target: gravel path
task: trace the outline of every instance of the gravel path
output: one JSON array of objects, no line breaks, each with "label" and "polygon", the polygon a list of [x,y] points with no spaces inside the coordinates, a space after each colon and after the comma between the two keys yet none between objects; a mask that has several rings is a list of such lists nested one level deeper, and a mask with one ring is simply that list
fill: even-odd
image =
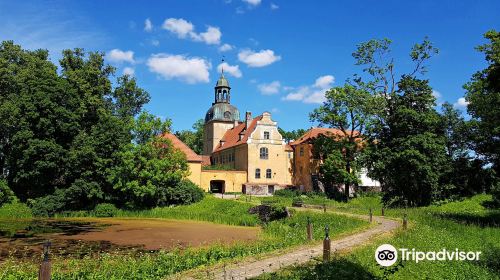
[{"label": "gravel path", "polygon": [[[284,267],[304,264],[310,261],[314,258],[321,257],[323,249],[321,244],[309,247],[298,249],[278,256],[274,256],[258,260],[246,262],[244,261],[221,268],[217,268],[211,271],[207,271],[205,275],[191,275],[183,274],[175,276],[171,279],[247,279],[258,276],[264,273],[274,272],[279,270]],[[373,216],[373,221],[376,225],[364,231],[347,236],[343,238],[331,241],[331,252],[349,249],[368,242],[372,238],[381,234],[390,232],[399,227],[401,223],[397,221],[378,216]],[[367,220],[369,216],[346,213],[334,212],[334,213]]]}]

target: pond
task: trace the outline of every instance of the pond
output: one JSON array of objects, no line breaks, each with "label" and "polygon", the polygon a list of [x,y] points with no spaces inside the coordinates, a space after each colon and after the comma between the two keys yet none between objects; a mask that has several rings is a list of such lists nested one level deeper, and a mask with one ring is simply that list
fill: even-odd
[{"label": "pond", "polygon": [[10,257],[22,259],[33,259],[40,258],[44,242],[51,240],[51,253],[60,256],[82,257],[105,252],[154,252],[162,249],[167,250],[175,248],[198,247],[216,243],[230,244],[239,241],[252,241],[258,239],[261,229],[257,227],[248,227],[232,226],[196,221],[156,219],[94,218],[75,218],[71,219],[47,219],[25,220],[0,220],[0,261]]}]

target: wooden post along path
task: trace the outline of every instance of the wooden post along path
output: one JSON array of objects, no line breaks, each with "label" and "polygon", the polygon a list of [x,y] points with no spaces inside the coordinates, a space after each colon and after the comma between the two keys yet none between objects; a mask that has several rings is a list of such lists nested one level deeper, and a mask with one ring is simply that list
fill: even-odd
[{"label": "wooden post along path", "polygon": [[307,239],[310,240],[308,241],[313,240],[313,227],[311,222],[310,217],[307,217]]},{"label": "wooden post along path", "polygon": [[51,241],[46,241],[46,242],[43,246],[43,258],[42,262],[40,266],[38,277],[39,280],[50,280],[51,278],[51,266],[49,254],[49,249],[51,245]]},{"label": "wooden post along path", "polygon": [[325,227],[325,238],[323,242],[323,262],[325,263],[330,261],[331,247],[331,241],[329,237],[329,228],[327,224]]}]

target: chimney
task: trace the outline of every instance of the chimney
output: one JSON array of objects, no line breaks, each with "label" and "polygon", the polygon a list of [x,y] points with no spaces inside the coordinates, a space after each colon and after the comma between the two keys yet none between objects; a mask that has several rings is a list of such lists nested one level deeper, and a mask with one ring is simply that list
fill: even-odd
[{"label": "chimney", "polygon": [[251,112],[247,111],[246,114],[245,124],[245,128],[248,129],[248,127],[252,119]]},{"label": "chimney", "polygon": [[220,147],[223,147],[225,143],[225,140],[220,140]]}]

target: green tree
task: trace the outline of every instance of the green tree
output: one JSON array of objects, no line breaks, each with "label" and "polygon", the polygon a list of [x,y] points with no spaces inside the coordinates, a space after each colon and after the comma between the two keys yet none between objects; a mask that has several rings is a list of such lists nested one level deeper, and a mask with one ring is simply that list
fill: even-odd
[{"label": "green tree", "polygon": [[434,108],[435,99],[427,81],[417,78],[426,73],[426,62],[439,51],[426,38],[422,43],[414,45],[410,52],[410,58],[414,65],[413,69],[406,73],[396,73],[394,60],[391,56],[391,40],[372,40],[358,45],[357,51],[353,53],[357,65],[365,66],[363,71],[369,75],[356,75],[354,81],[358,86],[367,90],[371,95],[380,97],[379,110],[370,134],[373,138],[367,151],[366,162],[369,168],[370,177],[379,180],[383,186],[385,204],[402,204],[406,202],[413,206],[427,205],[433,200],[442,198],[446,187],[440,185],[440,180],[449,166],[446,155],[445,139],[439,115]]},{"label": "green tree", "polygon": [[27,51],[10,41],[5,41],[0,46],[0,175],[5,177],[8,185],[22,201],[30,200],[31,204],[37,206],[41,213],[50,213],[64,209],[77,209],[93,207],[97,202],[114,199],[114,188],[107,180],[108,170],[119,163],[118,151],[124,146],[130,143],[133,137],[130,128],[133,118],[149,98],[148,94],[137,86],[135,79],[128,77],[119,77],[115,88],[110,78],[116,69],[104,63],[103,54],[96,52],[86,53],[82,49],[64,50],[59,69],[50,61],[47,50]]},{"label": "green tree", "polygon": [[472,144],[471,142],[474,137],[471,127],[471,122],[466,121],[459,110],[455,109],[449,102],[442,105],[441,122],[440,126],[444,129],[445,143],[449,165],[441,181],[441,185],[446,185],[447,194],[442,195],[447,198],[469,196],[489,190],[493,183],[493,178],[492,169],[484,166],[484,163],[479,159],[474,157],[471,148]]},{"label": "green tree", "polygon": [[308,131],[304,129],[290,130],[292,131],[286,131],[279,127],[278,126],[278,130],[281,135],[282,135],[284,141],[285,139],[286,143],[288,143],[292,142],[298,139],[302,136]]},{"label": "green tree", "polygon": [[372,121],[375,111],[377,101],[377,97],[371,96],[366,90],[357,88],[347,84],[341,87],[335,87],[325,93],[326,100],[321,106],[313,111],[310,115],[310,119],[328,127],[338,129],[341,135],[332,134],[320,139],[314,143],[315,152],[320,154],[320,158],[324,158],[325,160],[321,169],[323,178],[333,184],[344,183],[345,199],[350,198],[349,189],[351,185],[357,183],[357,170],[353,166],[357,165],[356,160],[361,152],[363,143],[367,138],[367,133]]},{"label": "green tree", "polygon": [[192,149],[195,153],[199,155],[203,153],[204,129],[204,120],[199,118],[193,125],[191,130],[184,130],[175,132],[175,135],[183,142]]},{"label": "green tree", "polygon": [[398,83],[398,92],[388,101],[393,110],[391,114],[385,117],[384,123],[385,125],[377,136],[377,140],[370,150],[371,175],[381,181],[383,185],[385,203],[391,205],[401,205],[408,201],[410,206],[421,206],[430,204],[433,200],[442,198],[443,192],[440,183],[441,177],[448,166],[448,158],[446,157],[445,140],[444,134],[440,125],[440,117],[434,108],[434,98],[427,80],[421,80],[404,75]]},{"label": "green tree", "polygon": [[474,151],[488,163],[492,164],[497,177],[500,172],[500,74],[500,32],[492,30],[485,33],[484,37],[490,41],[488,43],[477,47],[477,50],[484,53],[488,66],[484,69],[475,73],[472,77],[471,81],[464,85],[466,92],[465,97],[468,102],[467,111],[472,116],[473,134]]},{"label": "green tree", "polygon": [[117,203],[121,203],[128,208],[139,208],[169,205],[172,202],[170,197],[175,189],[187,175],[188,167],[185,155],[183,152],[173,147],[172,143],[168,140],[157,136],[163,133],[167,132],[170,126],[170,120],[163,122],[158,118],[146,113],[142,113],[134,123],[133,134],[138,137],[134,142],[127,145],[119,153],[120,162],[112,168],[108,177],[109,181],[118,192],[117,197],[119,198]]}]

